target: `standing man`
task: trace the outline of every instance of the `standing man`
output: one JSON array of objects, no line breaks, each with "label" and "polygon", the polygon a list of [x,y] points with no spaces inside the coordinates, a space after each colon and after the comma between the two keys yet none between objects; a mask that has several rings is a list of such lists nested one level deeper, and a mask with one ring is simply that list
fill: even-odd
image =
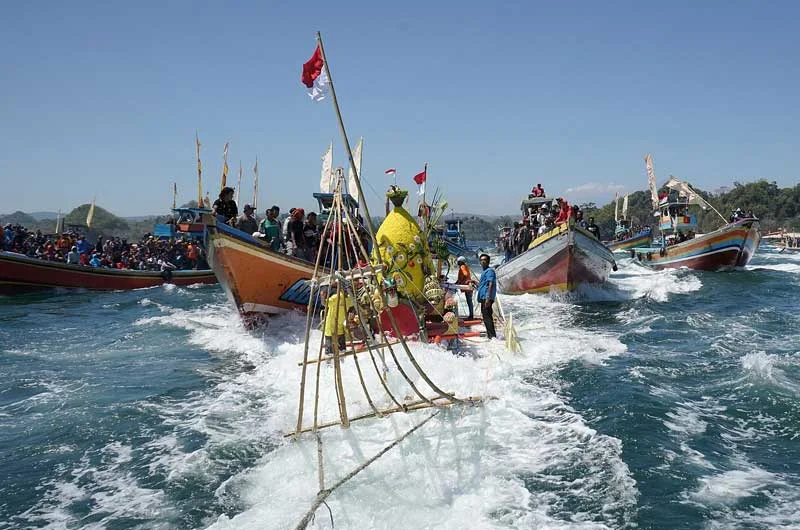
[{"label": "standing man", "polygon": [[459,266],[456,284],[463,286],[462,291],[465,296],[469,314],[467,318],[469,320],[474,320],[473,297],[473,284],[471,271],[464,256],[460,256],[456,259]]},{"label": "standing man", "polygon": [[249,204],[245,204],[243,208],[243,214],[237,218],[236,224],[236,228],[250,235],[258,231],[258,222],[254,214],[254,208]]},{"label": "standing man", "polygon": [[277,205],[273,205],[271,208],[265,211],[265,217],[260,224],[259,228],[259,232],[264,234],[265,241],[270,245],[271,250],[276,251],[280,251],[282,240],[280,236],[280,224],[277,218],[280,213],[280,209]]},{"label": "standing man", "polygon": [[489,266],[490,260],[490,256],[483,252],[480,256],[480,263],[483,269],[478,286],[478,301],[481,305],[481,310],[484,323],[487,333],[487,338],[491,339],[496,337],[496,335],[493,318],[493,304],[495,300],[496,292],[496,274],[493,268]]},{"label": "standing man", "polygon": [[306,217],[306,222],[303,226],[303,234],[306,244],[306,253],[305,260],[312,262],[316,262],[319,245],[320,234],[316,223],[317,215],[315,212],[310,212]]}]

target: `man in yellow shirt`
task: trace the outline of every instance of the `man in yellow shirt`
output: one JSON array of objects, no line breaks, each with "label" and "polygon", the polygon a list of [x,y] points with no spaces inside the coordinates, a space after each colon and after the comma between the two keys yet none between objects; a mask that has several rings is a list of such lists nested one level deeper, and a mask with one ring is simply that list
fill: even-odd
[{"label": "man in yellow shirt", "polygon": [[346,350],[346,337],[349,337],[349,332],[346,327],[346,323],[349,309],[353,307],[352,300],[344,293],[337,292],[335,287],[331,286],[329,292],[335,293],[329,295],[325,303],[324,328],[325,344],[326,352],[331,355],[334,337],[336,337],[337,344],[340,351]]}]

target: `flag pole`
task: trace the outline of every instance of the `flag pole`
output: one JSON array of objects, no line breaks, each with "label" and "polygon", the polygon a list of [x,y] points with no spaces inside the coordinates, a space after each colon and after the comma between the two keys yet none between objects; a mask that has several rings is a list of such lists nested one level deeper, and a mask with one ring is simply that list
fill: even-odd
[{"label": "flag pole", "polygon": [[197,163],[198,185],[198,208],[204,208],[202,192],[202,180],[201,175],[202,173],[200,155],[200,149],[201,145],[199,141],[199,137],[196,130],[196,141]]},{"label": "flag pole", "polygon": [[356,167],[352,151],[350,146],[340,110],[336,94],[333,80],[324,48],[321,33],[317,32],[316,36],[323,62],[324,67],[328,78],[330,91],[340,130],[348,156],[350,167],[353,172],[356,185],[359,195],[359,200],[363,204],[365,221],[368,227],[373,244],[373,248],[378,249],[375,231],[369,211],[365,196],[361,187],[360,176]]},{"label": "flag pole", "polygon": [[177,184],[175,181],[173,184],[173,201],[172,208],[174,209],[176,208],[177,188]]},{"label": "flag pole", "polygon": [[253,201],[252,205],[254,209],[257,208],[258,186],[258,158],[257,156],[253,170],[254,172],[254,194]]},{"label": "flag pole", "polygon": [[242,175],[242,163],[240,159],[239,175],[238,182],[236,190],[236,200],[237,204],[239,203],[241,187]]},{"label": "flag pole", "polygon": [[424,215],[423,220],[423,224],[424,230],[427,234],[428,229],[429,213],[428,206],[426,202],[427,176],[427,162],[425,162],[424,167],[423,174],[425,175],[425,179],[423,182],[423,196],[422,194],[423,212]]}]

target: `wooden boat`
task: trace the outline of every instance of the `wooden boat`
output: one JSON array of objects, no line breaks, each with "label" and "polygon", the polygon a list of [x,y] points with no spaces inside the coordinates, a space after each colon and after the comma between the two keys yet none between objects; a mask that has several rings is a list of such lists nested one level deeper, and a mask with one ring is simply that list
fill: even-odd
[{"label": "wooden boat", "polygon": [[618,214],[619,195],[615,193],[615,201],[614,216],[616,224],[614,236],[614,240],[605,243],[612,252],[623,252],[638,246],[646,246],[651,243],[652,235],[652,229],[648,227],[633,233],[630,219],[627,214],[628,210],[628,193],[624,197],[621,215]]},{"label": "wooden boat", "polygon": [[[550,231],[536,238],[523,253],[500,265],[496,270],[499,292],[506,294],[517,294],[543,292],[553,289],[567,291],[571,291],[583,284],[600,284],[606,282],[612,270],[616,270],[616,265],[611,251],[597,239],[594,235],[571,222],[558,225]],[[522,202],[522,209],[525,213],[532,202],[537,199],[530,199]]]},{"label": "wooden boat", "polygon": [[211,270],[144,271],[89,267],[42,260],[15,253],[2,251],[0,255],[0,294],[13,295],[40,290],[60,288],[98,290],[128,290],[152,287],[167,283],[184,286],[197,283],[208,284],[216,283],[216,278]]},{"label": "wooden boat", "polygon": [[764,236],[762,239],[768,242],[772,246],[776,248],[781,252],[795,253],[800,252],[800,233],[782,231]]},{"label": "wooden boat", "polygon": [[[647,246],[651,242],[652,236],[652,229],[648,227],[635,234],[629,236],[618,240],[606,242],[606,246],[613,252],[625,252],[632,248],[636,247]],[[620,231],[620,227],[619,224],[615,233]]]},{"label": "wooden boat", "polygon": [[747,265],[758,247],[761,237],[759,220],[752,218],[745,218],[729,223],[714,231],[696,236],[697,221],[695,216],[689,215],[688,211],[689,205],[698,205],[705,208],[714,209],[687,184],[673,177],[667,182],[666,187],[676,192],[676,197],[670,198],[669,192],[658,199],[653,188],[653,201],[657,206],[659,218],[659,228],[662,234],[660,245],[655,245],[630,249],[631,256],[644,265],[656,269],[688,267],[692,269],[713,271],[729,269]]},{"label": "wooden boat", "polygon": [[691,269],[715,271],[724,270],[747,265],[758,247],[760,240],[759,220],[755,219],[742,219],[709,233],[690,238],[685,241],[669,244],[676,240],[674,235],[669,235],[664,238],[664,246],[656,247],[641,247],[630,250],[632,256],[639,262],[654,269],[677,268],[686,267]]},{"label": "wooden boat", "polygon": [[206,228],[206,247],[210,266],[227,296],[247,324],[260,318],[293,310],[306,311],[309,299],[308,281],[313,277],[314,264],[271,250],[266,243],[217,220],[213,215],[203,214],[202,218]]},{"label": "wooden boat", "polygon": [[436,239],[441,240],[446,246],[450,254],[454,256],[475,256],[475,251],[468,248],[464,234],[461,228],[461,220],[457,218],[452,218],[444,221],[444,226],[439,228],[431,229],[431,242]]}]

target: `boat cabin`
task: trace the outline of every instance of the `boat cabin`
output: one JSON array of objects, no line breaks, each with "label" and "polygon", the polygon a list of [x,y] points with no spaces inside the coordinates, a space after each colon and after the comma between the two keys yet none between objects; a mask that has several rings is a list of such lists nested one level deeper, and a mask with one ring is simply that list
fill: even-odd
[{"label": "boat cabin", "polygon": [[675,232],[682,233],[695,232],[697,225],[697,221],[696,216],[689,215],[688,210],[689,202],[679,200],[674,202],[668,202],[660,205],[660,212],[659,227],[662,232]]},{"label": "boat cabin", "polygon": [[521,210],[524,216],[528,215],[532,211],[540,207],[545,204],[550,205],[553,201],[553,199],[544,197],[539,197],[535,198],[529,198],[522,201],[521,206]]},{"label": "boat cabin", "polygon": [[204,213],[209,214],[211,210],[203,208],[173,208],[172,222],[155,224],[153,235],[158,238],[167,239],[182,236],[191,239],[204,239],[205,228],[200,216]]},{"label": "boat cabin", "polygon": [[[332,208],[334,197],[334,193],[313,193],[313,197],[317,200],[319,209],[317,216],[317,225],[324,226],[330,214]],[[342,197],[344,205],[351,217],[357,219],[359,206],[358,201],[353,198],[350,194],[344,194],[343,192]]]},{"label": "boat cabin", "polygon": [[445,220],[445,225],[443,233],[444,238],[465,247],[466,243],[465,237],[461,229],[461,220],[457,218],[453,218],[451,219]]}]

